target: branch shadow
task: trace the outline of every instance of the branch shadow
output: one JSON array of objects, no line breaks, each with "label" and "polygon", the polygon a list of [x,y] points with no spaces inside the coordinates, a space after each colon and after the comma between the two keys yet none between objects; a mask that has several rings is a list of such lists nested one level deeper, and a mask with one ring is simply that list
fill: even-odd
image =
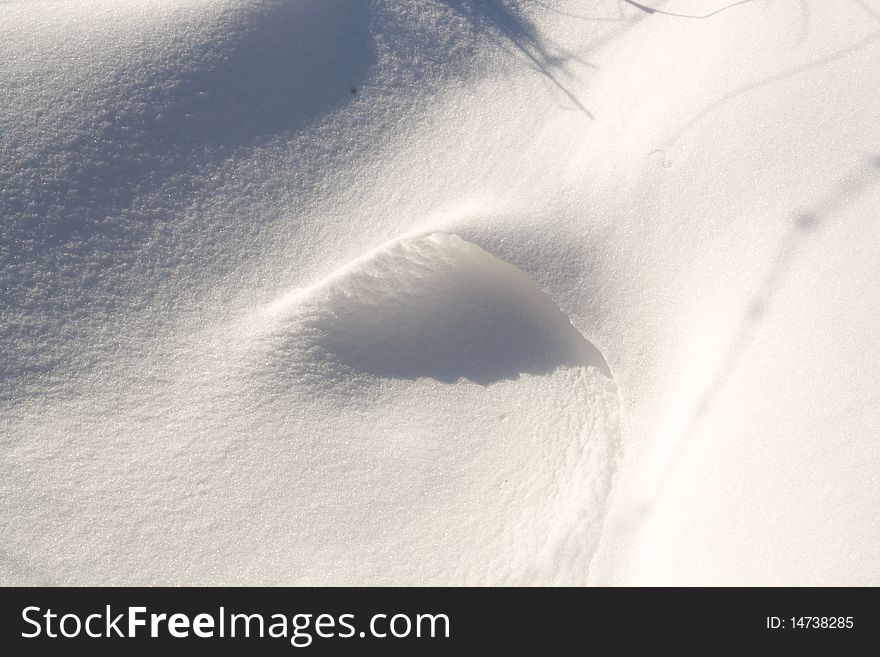
[{"label": "branch shadow", "polygon": [[828,55],[799,66],[791,68],[748,85],[732,90],[705,107],[685,122],[666,142],[667,147],[674,144],[692,127],[698,122],[719,107],[738,97],[775,83],[804,74],[845,58],[875,43],[880,41],[880,32],[874,32],[847,47],[836,51]]},{"label": "branch shadow", "polygon": [[[737,329],[725,350],[723,358],[700,396],[662,474],[654,496],[654,501],[660,497],[684,452],[690,444],[701,422],[736,369],[756,328],[762,323],[777,296],[784,287],[786,279],[797,258],[816,237],[819,228],[831,222],[838,213],[854,202],[871,187],[875,185],[880,175],[880,155],[876,155],[850,175],[843,178],[832,191],[817,201],[812,208],[798,212],[794,215],[791,229],[782,236],[763,280],[752,295]],[[644,511],[648,511],[653,502]]]},{"label": "branch shadow", "polygon": [[508,44],[525,59],[528,65],[543,76],[578,108],[576,109],[592,120],[596,119],[593,113],[581,102],[572,88],[564,82],[562,78],[570,77],[569,64],[573,61],[579,61],[582,65],[595,68],[595,66],[556,46],[540,36],[534,24],[516,4],[502,0],[440,0],[453,11],[469,20],[479,33],[494,40],[503,46]]},{"label": "branch shadow", "polygon": [[727,345],[721,362],[697,400],[688,420],[662,471],[658,482],[649,498],[626,509],[617,524],[621,542],[629,550],[635,546],[646,523],[663,494],[685,451],[692,442],[701,422],[736,369],[750,341],[750,336],[766,315],[772,303],[784,286],[786,276],[797,257],[814,237],[821,226],[830,222],[834,214],[842,210],[875,183],[880,175],[880,155],[876,155],[857,171],[855,177],[847,178],[811,208],[794,214],[792,227],[781,239],[764,278],[753,294],[744,311],[739,327]]},{"label": "branch shadow", "polygon": [[705,14],[698,15],[673,12],[650,6],[644,5],[633,0],[620,0],[648,14],[656,14],[679,18],[698,19],[707,19],[724,12],[735,7],[753,2],[755,0],[739,0]]},{"label": "branch shadow", "polygon": [[[467,18],[480,33],[494,39],[503,47],[508,45],[523,58],[530,67],[541,75],[573,104],[575,108],[591,120],[595,120],[595,115],[579,99],[574,89],[566,80],[574,77],[570,69],[572,61],[591,69],[597,66],[561,48],[546,38],[540,36],[536,27],[516,2],[512,0],[440,0],[457,14]],[[703,15],[694,15],[675,13],[647,6],[631,0],[617,0],[617,15],[608,16],[576,14],[562,10],[542,2],[535,3],[544,10],[563,16],[591,22],[608,23],[627,23],[620,30],[614,30],[588,45],[595,49],[644,17],[657,14],[682,18],[707,19],[734,7],[752,2],[754,0],[740,0]],[[623,9],[627,5],[636,11],[636,15],[628,19]]]}]

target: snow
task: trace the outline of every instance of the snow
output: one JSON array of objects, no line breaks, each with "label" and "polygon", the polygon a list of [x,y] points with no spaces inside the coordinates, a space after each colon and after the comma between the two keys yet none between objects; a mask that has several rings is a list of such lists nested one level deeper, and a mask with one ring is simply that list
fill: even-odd
[{"label": "snow", "polygon": [[878,319],[880,315],[880,85],[880,4],[795,0],[627,2],[616,0],[375,2],[299,0],[48,0],[0,3],[0,477],[0,581],[9,584],[875,584],[880,583]]}]

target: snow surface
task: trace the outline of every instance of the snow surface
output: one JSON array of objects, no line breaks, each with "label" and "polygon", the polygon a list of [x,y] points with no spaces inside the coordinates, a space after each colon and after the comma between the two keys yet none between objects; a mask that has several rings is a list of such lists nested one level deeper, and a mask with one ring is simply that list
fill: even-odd
[{"label": "snow surface", "polygon": [[880,340],[880,5],[874,0],[671,0],[667,2],[515,0],[22,0],[0,3],[0,578],[3,584],[401,584],[880,584]]}]

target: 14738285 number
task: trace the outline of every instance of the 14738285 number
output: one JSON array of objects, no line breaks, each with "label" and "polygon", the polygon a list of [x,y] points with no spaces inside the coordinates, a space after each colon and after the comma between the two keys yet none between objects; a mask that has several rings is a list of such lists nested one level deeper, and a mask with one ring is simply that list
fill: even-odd
[{"label": "14738285 number", "polygon": [[804,629],[851,629],[854,625],[853,617],[825,617],[804,616],[800,617],[790,617],[791,628]]}]

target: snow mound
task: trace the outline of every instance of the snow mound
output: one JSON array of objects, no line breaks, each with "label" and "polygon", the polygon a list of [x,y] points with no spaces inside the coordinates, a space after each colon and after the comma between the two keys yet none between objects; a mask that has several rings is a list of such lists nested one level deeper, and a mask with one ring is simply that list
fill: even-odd
[{"label": "snow mound", "polygon": [[396,241],[344,268],[303,295],[299,293],[271,305],[272,333],[285,341],[299,342],[295,361],[315,366],[329,365],[365,375],[411,379],[426,377],[450,384],[462,378],[485,385],[504,379],[515,379],[522,373],[547,374],[559,367],[593,367],[610,377],[608,367],[600,353],[572,325],[551,299],[519,270],[454,235],[435,233],[422,238]]},{"label": "snow mound", "polygon": [[[288,511],[270,525],[301,525],[303,518],[314,519],[289,547],[314,567],[306,581],[489,584],[585,584],[621,456],[617,390],[602,355],[573,327],[564,313],[520,270],[455,235],[436,233],[396,240],[362,256],[312,286],[283,295],[249,317],[236,355],[228,392],[218,395],[229,427],[250,416],[249,433],[263,437],[259,450],[273,454],[260,479],[277,476],[295,482]],[[254,463],[253,448],[247,448],[236,461]],[[296,559],[284,552],[285,569]],[[266,564],[265,547],[256,563]]]}]

